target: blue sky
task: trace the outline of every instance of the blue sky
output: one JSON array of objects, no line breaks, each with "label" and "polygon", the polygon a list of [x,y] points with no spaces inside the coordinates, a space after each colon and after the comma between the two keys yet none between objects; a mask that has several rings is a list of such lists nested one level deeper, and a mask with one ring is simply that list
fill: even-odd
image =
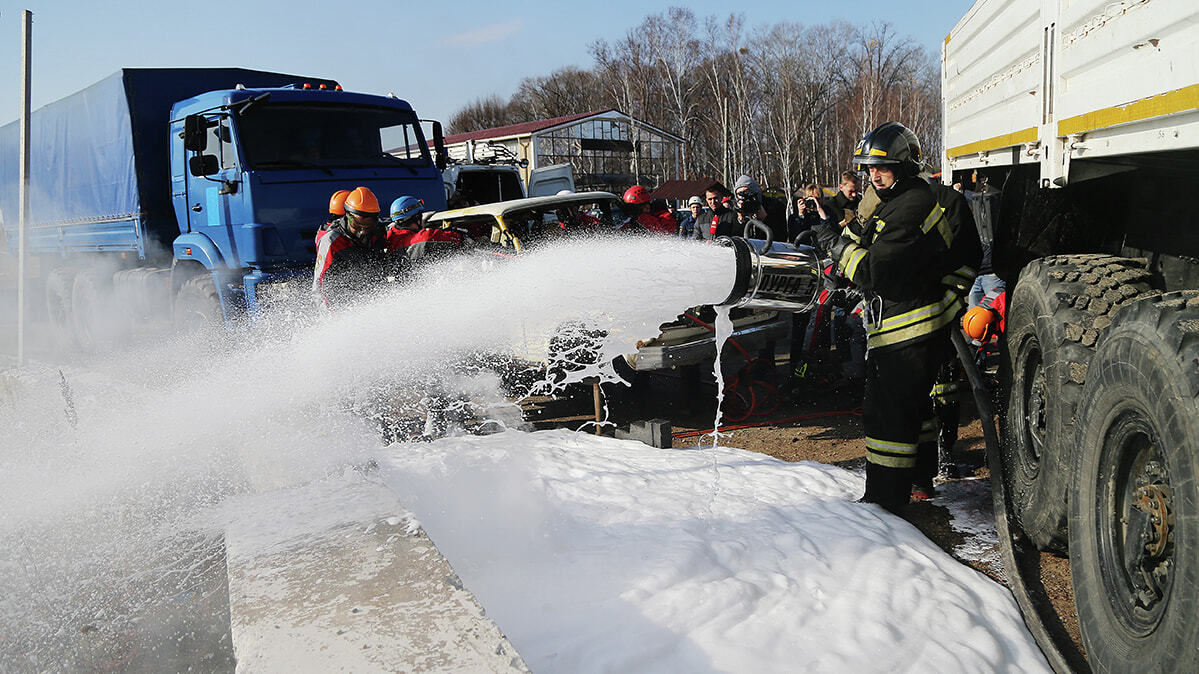
[{"label": "blue sky", "polygon": [[32,100],[35,108],[68,95],[124,67],[241,67],[333,78],[349,90],[395,94],[410,101],[422,117],[446,120],[465,103],[493,92],[507,99],[524,76],[543,75],[563,66],[591,67],[587,46],[598,38],[617,40],[650,13],[661,12],[673,4],[689,6],[698,16],[727,16],[732,8],[745,15],[748,25],[789,21],[812,25],[840,19],[860,24],[875,19],[890,22],[898,35],[905,35],[938,54],[944,37],[969,8],[973,0],[915,0],[875,4],[870,17],[859,12],[871,4],[828,1],[786,0],[734,3],[699,0],[661,4],[615,0],[596,3],[544,2],[364,0],[271,2],[264,0],[214,3],[170,0],[97,2],[93,0],[5,0],[0,7],[0,84],[10,95],[0,96],[0,125],[16,118],[20,111],[20,9],[34,12]]}]

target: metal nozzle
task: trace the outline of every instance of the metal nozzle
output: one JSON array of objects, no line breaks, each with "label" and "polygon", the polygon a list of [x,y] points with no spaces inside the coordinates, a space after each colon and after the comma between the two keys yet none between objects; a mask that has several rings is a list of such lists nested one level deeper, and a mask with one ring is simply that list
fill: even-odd
[{"label": "metal nozzle", "polygon": [[823,286],[821,262],[814,250],[809,247],[776,242],[767,248],[765,241],[732,237],[717,237],[716,243],[732,248],[735,256],[735,277],[733,287],[729,295],[721,305],[799,312],[810,310],[814,305]]}]

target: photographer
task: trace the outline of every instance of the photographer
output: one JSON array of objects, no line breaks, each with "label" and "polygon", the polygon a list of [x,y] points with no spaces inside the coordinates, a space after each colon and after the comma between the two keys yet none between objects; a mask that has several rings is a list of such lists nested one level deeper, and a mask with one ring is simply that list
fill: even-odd
[{"label": "photographer", "polygon": [[760,187],[753,179],[746,175],[742,175],[735,181],[734,188],[735,208],[737,215],[738,222],[736,234],[741,234],[746,223],[752,219],[763,223],[771,230],[772,236],[775,240],[779,240],[787,234],[785,217],[776,200],[765,198]]},{"label": "photographer", "polygon": [[822,219],[820,212],[821,205],[818,199],[820,191],[816,184],[807,184],[802,193],[795,196],[795,211],[788,221],[788,240],[794,240],[799,234],[816,226]]}]

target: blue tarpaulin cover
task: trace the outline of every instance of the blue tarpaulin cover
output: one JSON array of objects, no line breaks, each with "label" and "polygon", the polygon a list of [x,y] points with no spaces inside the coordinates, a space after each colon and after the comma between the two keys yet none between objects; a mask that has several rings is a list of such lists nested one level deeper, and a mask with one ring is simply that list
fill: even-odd
[{"label": "blue tarpaulin cover", "polygon": [[[75,250],[112,242],[114,223],[133,241],[147,236],[165,245],[179,233],[170,198],[168,127],[171,105],[207,91],[231,89],[240,82],[249,88],[282,86],[301,82],[328,83],[332,80],[233,68],[160,69],[124,69],[80,91],[36,110],[31,117],[30,218],[28,234],[31,252],[52,252],[66,239]],[[0,128],[0,217],[10,250],[15,250],[18,213],[19,124],[15,121]]]}]

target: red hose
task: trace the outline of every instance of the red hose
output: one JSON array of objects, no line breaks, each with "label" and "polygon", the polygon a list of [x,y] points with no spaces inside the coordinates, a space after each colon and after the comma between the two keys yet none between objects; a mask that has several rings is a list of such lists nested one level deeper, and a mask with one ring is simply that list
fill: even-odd
[{"label": "red hose", "polygon": [[[763,416],[773,413],[781,405],[781,397],[778,391],[774,363],[761,358],[754,358],[731,336],[727,341],[739,351],[746,361],[745,365],[725,381],[724,401],[737,400],[742,402],[744,413],[726,410],[725,414],[730,422],[735,423],[743,421],[752,416]],[[749,379],[755,366],[766,362],[768,375],[766,379]],[[689,312],[684,312],[685,316],[715,334],[715,328]],[[755,385],[765,393],[760,399],[754,390]],[[749,382],[742,391],[742,381],[743,377]],[[764,408],[758,407],[761,402]]]}]

